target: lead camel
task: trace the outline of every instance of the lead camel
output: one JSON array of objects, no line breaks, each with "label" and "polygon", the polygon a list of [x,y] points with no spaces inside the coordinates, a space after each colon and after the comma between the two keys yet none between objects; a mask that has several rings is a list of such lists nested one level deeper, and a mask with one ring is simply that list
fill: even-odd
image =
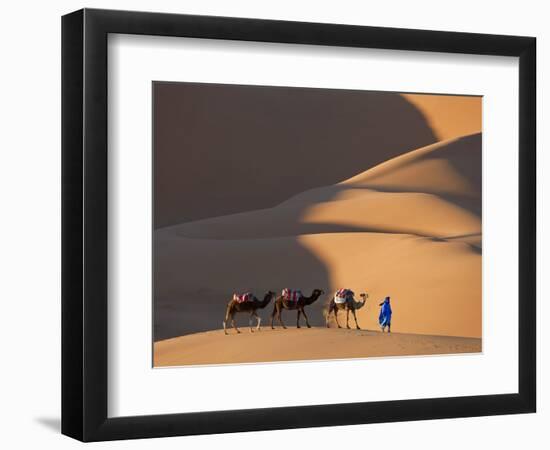
[{"label": "lead camel", "polygon": [[365,305],[368,294],[364,293],[361,293],[360,296],[362,300],[357,302],[352,296],[346,297],[346,301],[342,303],[338,303],[334,300],[336,296],[331,299],[326,316],[326,323],[327,329],[329,326],[329,321],[330,315],[333,311],[335,319],[338,328],[342,328],[341,327],[338,320],[338,310],[346,310],[346,326],[349,330],[349,315],[351,310],[353,315],[357,329],[360,329],[357,319],[356,315],[356,311],[363,307]]}]

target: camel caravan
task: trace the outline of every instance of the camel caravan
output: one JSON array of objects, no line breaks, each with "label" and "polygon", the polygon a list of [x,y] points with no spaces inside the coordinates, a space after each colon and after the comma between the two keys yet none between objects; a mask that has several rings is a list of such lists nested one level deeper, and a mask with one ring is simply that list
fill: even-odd
[{"label": "camel caravan", "polygon": [[[241,333],[235,322],[235,315],[239,313],[248,313],[250,333],[254,331],[252,324],[254,317],[257,321],[256,331],[260,331],[261,318],[257,311],[266,307],[276,295],[273,291],[268,291],[261,300],[250,292],[239,294],[235,293],[227,305],[223,324],[224,332],[227,336],[227,323],[231,324],[237,333]],[[296,326],[300,329],[300,319],[303,314],[307,328],[311,328],[305,308],[318,300],[325,292],[321,289],[314,289],[308,297],[299,290],[293,290],[286,288],[275,299],[270,322],[271,328],[274,329],[274,319],[276,318],[282,328],[287,328],[282,321],[282,310],[297,310]],[[349,330],[349,316],[351,311],[357,329],[360,329],[355,312],[365,306],[368,297],[368,293],[359,293],[360,300],[356,301],[354,292],[349,289],[338,289],[330,300],[325,318],[327,329],[329,325],[329,318],[333,313],[338,328],[342,328],[338,320],[338,311],[346,311],[346,326]]]}]

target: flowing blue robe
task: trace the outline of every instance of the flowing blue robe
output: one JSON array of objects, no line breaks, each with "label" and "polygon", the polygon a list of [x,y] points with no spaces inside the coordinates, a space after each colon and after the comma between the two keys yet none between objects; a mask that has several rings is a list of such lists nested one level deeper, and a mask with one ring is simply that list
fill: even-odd
[{"label": "flowing blue robe", "polygon": [[389,326],[391,323],[391,318],[392,312],[391,307],[389,301],[386,300],[382,305],[380,310],[379,319],[379,323],[381,327]]}]

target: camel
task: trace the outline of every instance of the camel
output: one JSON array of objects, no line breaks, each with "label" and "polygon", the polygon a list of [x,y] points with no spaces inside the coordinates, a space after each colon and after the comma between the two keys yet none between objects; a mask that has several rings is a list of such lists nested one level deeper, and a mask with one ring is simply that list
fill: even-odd
[{"label": "camel", "polygon": [[252,317],[256,317],[257,321],[256,331],[260,331],[261,317],[255,312],[259,309],[264,309],[275,295],[275,292],[269,291],[265,295],[263,301],[261,301],[253,295],[251,301],[242,302],[240,303],[234,298],[228,302],[226,309],[225,317],[223,321],[223,326],[225,335],[228,335],[226,328],[227,322],[231,319],[232,324],[238,334],[241,331],[237,328],[234,317],[236,313],[246,312],[250,312],[249,322],[250,332],[253,332],[252,323]]},{"label": "camel", "polygon": [[282,328],[286,329],[281,317],[281,313],[283,309],[292,310],[297,310],[297,328],[300,328],[300,315],[303,314],[308,328],[311,328],[304,307],[312,304],[325,292],[320,289],[314,289],[311,295],[308,297],[302,295],[298,300],[294,301],[285,300],[282,295],[277,298],[274,303],[274,308],[271,315],[271,328],[274,329],[273,322],[276,315]]},{"label": "camel", "polygon": [[338,310],[346,310],[347,315],[346,318],[346,327],[350,330],[349,321],[349,315],[350,311],[351,311],[355,320],[355,323],[358,330],[361,329],[358,324],[356,315],[356,311],[364,306],[369,295],[365,293],[361,293],[360,296],[362,299],[362,301],[356,301],[352,296],[347,298],[346,302],[342,303],[335,303],[335,297],[331,298],[326,316],[326,327],[329,328],[329,319],[331,312],[334,312],[335,319],[337,324],[338,328],[342,328],[338,321]]}]

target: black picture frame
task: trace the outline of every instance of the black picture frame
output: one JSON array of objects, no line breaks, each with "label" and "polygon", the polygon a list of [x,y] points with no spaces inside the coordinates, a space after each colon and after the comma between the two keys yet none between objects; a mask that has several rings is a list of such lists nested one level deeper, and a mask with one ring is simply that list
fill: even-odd
[{"label": "black picture frame", "polygon": [[[62,433],[83,441],[92,441],[342,425],[536,412],[536,404],[536,264],[536,38],[530,37],[447,32],[235,18],[84,9],[62,17]],[[107,414],[108,385],[107,372],[107,192],[107,37],[109,33],[202,38],[350,47],[511,56],[519,57],[519,292],[519,392],[488,395],[307,406],[109,418]]]}]

